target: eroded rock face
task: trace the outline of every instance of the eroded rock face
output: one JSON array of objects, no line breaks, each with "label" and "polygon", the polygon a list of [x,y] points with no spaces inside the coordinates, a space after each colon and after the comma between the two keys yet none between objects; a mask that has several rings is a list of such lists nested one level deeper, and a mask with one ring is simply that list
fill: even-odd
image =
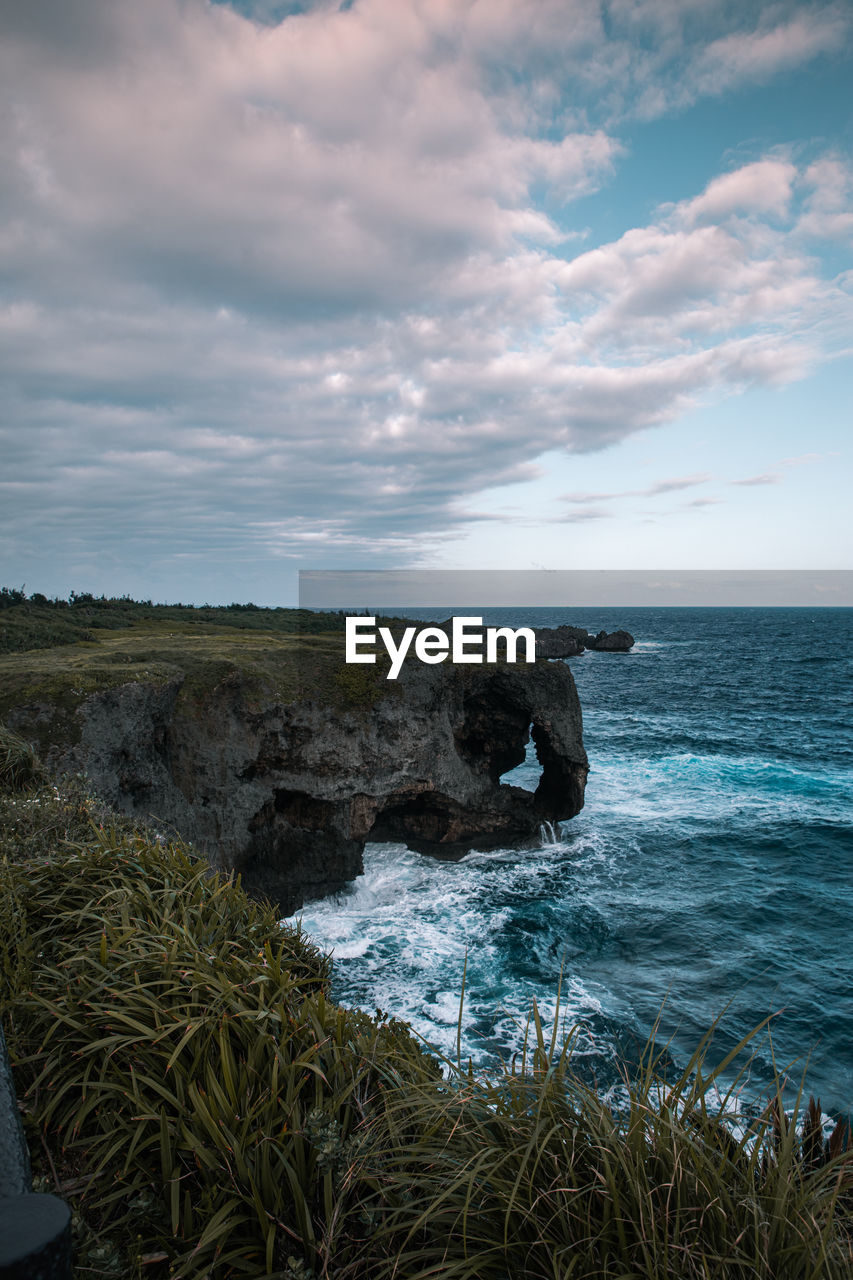
[{"label": "eroded rock face", "polygon": [[[362,871],[362,851],[366,840],[398,840],[421,851],[455,858],[473,847],[522,842],[538,833],[540,822],[570,818],[582,808],[587,769],[579,703],[569,667],[547,662],[509,666],[430,666],[410,661],[396,682],[383,682],[371,706],[354,708],[328,706],[320,697],[264,703],[236,669],[187,695],[179,677],[165,684],[131,683],[92,694],[78,707],[79,738],[72,746],[55,746],[47,760],[53,768],[88,774],[96,790],[114,807],[190,839],[218,868],[239,870],[248,889],[275,899],[287,915],[307,900],[337,890]],[[535,794],[500,782],[501,775],[522,761],[531,733],[543,772]],[[20,707],[13,718],[25,734],[28,716],[45,716],[45,707]]]}]

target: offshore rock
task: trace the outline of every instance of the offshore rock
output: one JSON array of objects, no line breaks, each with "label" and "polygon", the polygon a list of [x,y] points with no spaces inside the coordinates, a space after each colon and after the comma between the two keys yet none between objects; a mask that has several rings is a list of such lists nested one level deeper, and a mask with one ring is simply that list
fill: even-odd
[{"label": "offshore rock", "polygon": [[635,642],[634,637],[624,630],[608,633],[603,630],[593,636],[586,629],[567,625],[554,628],[546,628],[536,629],[536,657],[551,658],[562,658],[578,656],[585,650],[620,652],[628,652]]},{"label": "offshore rock", "polygon": [[589,641],[584,643],[586,648],[599,651],[628,652],[635,642],[633,637],[627,631],[619,630],[613,633],[607,633],[602,630],[594,637],[590,637]]},{"label": "offshore rock", "polygon": [[565,625],[554,628],[535,628],[537,657],[554,659],[578,656],[583,653],[585,647],[584,640],[588,638],[588,633],[580,628]]},{"label": "offshore rock", "polygon": [[[277,901],[286,915],[308,900],[340,889],[363,870],[362,851],[367,840],[400,841],[419,851],[456,858],[472,848],[521,843],[537,835],[541,822],[571,818],[582,808],[588,767],[582,740],[581,710],[569,667],[545,662],[474,666],[428,665],[409,660],[397,681],[385,681],[379,668],[343,667],[345,679],[367,678],[348,705],[320,682],[298,696],[285,697],[235,665],[224,671],[221,664],[190,678],[173,668],[169,678],[132,680],[88,693],[62,719],[52,702],[35,700],[6,710],[7,723],[39,744],[51,769],[86,773],[96,791],[116,809],[192,841],[216,869],[240,871],[246,889]],[[531,735],[543,770],[535,793],[500,783],[501,775],[523,761]]]}]

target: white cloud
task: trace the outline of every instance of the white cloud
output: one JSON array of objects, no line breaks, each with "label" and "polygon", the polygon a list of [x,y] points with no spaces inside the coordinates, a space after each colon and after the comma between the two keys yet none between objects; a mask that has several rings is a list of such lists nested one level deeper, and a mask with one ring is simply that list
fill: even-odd
[{"label": "white cloud", "polygon": [[713,180],[702,195],[684,205],[681,213],[685,221],[692,224],[701,219],[717,220],[733,214],[766,214],[781,218],[787,213],[797,172],[794,164],[776,159],[767,159],[746,165]]},{"label": "white cloud", "polygon": [[768,472],[744,478],[732,480],[731,484],[742,486],[760,486],[781,483],[782,477],[778,473]]},{"label": "white cloud", "polygon": [[[155,286],[199,300],[292,314],[310,309],[395,305],[424,297],[471,252],[505,252],[520,237],[552,243],[559,235],[550,219],[530,206],[529,184],[542,180],[561,201],[593,188],[611,168],[619,147],[602,130],[573,131],[557,141],[540,135],[532,107],[507,128],[502,101],[484,92],[474,21],[471,54],[447,44],[464,24],[459,6],[369,0],[346,12],[321,11],[291,18],[275,27],[259,27],[223,7],[155,0],[142,4],[92,2],[113,38],[112,55],[95,66],[78,64],[66,49],[42,48],[36,60],[10,39],[3,69],[16,110],[6,145],[11,191],[6,210],[22,234],[28,225],[72,233],[84,268],[114,287],[122,277],[145,275]],[[43,246],[24,235],[14,248],[19,266],[51,268]],[[521,24],[497,6],[492,34],[502,49]]]},{"label": "white cloud", "polygon": [[838,456],[837,452],[833,452],[824,454],[812,452],[800,455],[783,458],[779,460],[779,465],[786,466],[796,466],[807,465],[825,458]]},{"label": "white cloud", "polygon": [[[612,500],[637,496],[648,497],[674,492],[706,483],[714,478],[708,473],[697,473],[688,476],[668,478],[643,488],[624,490],[612,492],[570,493],[562,495],[562,500],[572,504],[578,503],[585,504],[593,501]],[[706,501],[700,498],[699,502]]]},{"label": "white cloud", "polygon": [[581,507],[576,510],[572,510],[554,519],[553,523],[583,523],[610,518],[613,514],[606,509],[591,507]]},{"label": "white cloud", "polygon": [[799,3],[795,0],[744,0],[735,7],[709,0],[610,0],[606,7],[608,38],[591,47],[579,74],[598,87],[599,102],[607,104],[614,119],[626,115],[648,120],[686,107],[701,98],[766,83],[775,76],[807,66],[822,56],[832,58],[848,43],[851,27],[849,7],[841,3]]},{"label": "white cloud", "polygon": [[836,4],[822,10],[813,8],[796,14],[788,20],[773,22],[773,11],[779,14],[780,6],[768,7],[766,17],[762,14],[756,29],[732,33],[712,41],[697,58],[694,71],[695,90],[700,93],[719,93],[739,83],[765,80],[778,73],[796,67],[820,54],[832,52],[844,41],[850,26],[849,12]]},{"label": "white cloud", "polygon": [[838,155],[827,155],[809,165],[803,176],[803,186],[810,189],[806,199],[804,212],[799,223],[799,230],[806,236],[829,240],[853,241],[853,172],[848,164]]},{"label": "white cloud", "polygon": [[[727,20],[713,4],[613,4],[608,37],[597,6],[548,0],[532,5],[500,0],[363,0],[344,11],[329,3],[267,26],[201,0],[46,0],[10,12],[0,69],[7,123],[0,139],[6,181],[0,199],[0,263],[9,285],[0,317],[0,368],[10,388],[0,435],[12,554],[35,534],[87,548],[119,529],[142,562],[159,535],[191,556],[219,547],[250,558],[256,548],[283,556],[310,544],[402,552],[447,536],[471,493],[534,475],[533,459],[550,448],[592,451],[673,417],[700,399],[797,377],[819,358],[845,299],[803,247],[804,237],[844,231],[848,176],[838,156],[803,164],[775,153],[712,179],[696,197],[660,210],[644,225],[576,257],[565,205],[606,181],[624,150],[612,124],[623,108],[622,71],[641,99],[659,66],[694,65],[689,23]],[[793,17],[731,46],[737,74],[785,65]],[[815,56],[842,19],[827,9],[802,56]],[[570,520],[600,520],[599,495],[585,495]],[[635,492],[650,496],[705,482],[694,475]],[[710,77],[723,38],[700,42]],[[679,79],[670,75],[660,109],[677,100]],[[27,488],[29,516],[11,501]],[[638,23],[656,38],[633,40]]]},{"label": "white cloud", "polygon": [[[700,196],[664,208],[655,223],[630,230],[618,240],[582,254],[557,269],[557,279],[566,303],[584,314],[583,325],[566,331],[575,345],[639,360],[664,350],[691,352],[704,345],[707,357],[725,365],[734,383],[739,381],[735,368],[740,363],[744,377],[772,381],[798,375],[813,356],[804,345],[797,354],[786,338],[834,292],[817,277],[815,261],[803,253],[790,218],[778,226],[798,171],[788,162],[769,160],[751,164],[713,180]],[[776,333],[775,341],[760,341],[759,331]]]}]

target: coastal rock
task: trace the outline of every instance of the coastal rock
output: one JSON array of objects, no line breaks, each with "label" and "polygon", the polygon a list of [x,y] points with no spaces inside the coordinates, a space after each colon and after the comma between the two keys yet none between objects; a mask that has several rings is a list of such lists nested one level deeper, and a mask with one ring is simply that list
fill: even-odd
[{"label": "coastal rock", "polygon": [[635,642],[633,637],[627,631],[621,630],[611,633],[607,633],[602,630],[585,644],[586,648],[598,651],[621,652],[628,652]]},{"label": "coastal rock", "polygon": [[[54,704],[36,699],[5,713],[8,724],[48,748],[47,763],[57,771],[86,772],[95,790],[117,809],[191,841],[219,869],[240,871],[246,889],[273,898],[287,915],[307,900],[338,890],[362,871],[362,851],[367,840],[393,840],[438,856],[457,857],[474,847],[521,843],[537,835],[541,822],[570,818],[582,808],[587,770],[579,704],[570,669],[562,664],[459,666],[408,662],[397,681],[386,681],[372,669],[345,667],[346,678],[368,675],[367,696],[349,707],[318,689],[283,699],[236,666],[148,681],[139,679],[90,692],[60,723]],[[501,776],[522,761],[531,735],[543,770],[535,793],[501,783]]]},{"label": "coastal rock", "polygon": [[585,650],[617,652],[628,652],[635,642],[634,637],[624,630],[608,633],[601,629],[594,637],[584,628],[565,625],[554,628],[536,628],[536,649],[537,657],[552,658],[563,658],[577,656]]},{"label": "coastal rock", "polygon": [[569,626],[562,626],[555,628],[535,628],[537,657],[554,659],[578,656],[584,651],[588,633],[582,629]]},{"label": "coastal rock", "polygon": [[[624,629],[609,633],[601,629],[595,636],[584,628],[565,624],[554,628],[533,628],[536,640],[536,658],[560,659],[579,656],[585,650],[628,652],[635,642],[634,637]],[[467,635],[485,637],[486,627],[468,626]],[[436,625],[450,637],[451,633],[451,619]]]}]

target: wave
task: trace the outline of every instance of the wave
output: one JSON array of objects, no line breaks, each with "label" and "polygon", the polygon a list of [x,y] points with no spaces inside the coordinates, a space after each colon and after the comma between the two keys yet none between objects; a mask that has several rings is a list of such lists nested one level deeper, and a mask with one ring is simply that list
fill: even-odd
[{"label": "wave", "polygon": [[[689,1056],[699,1037],[733,999],[719,1037],[720,1055],[771,1012],[776,1014],[773,1048],[758,1046],[749,1086],[756,1095],[772,1078],[776,1066],[810,1058],[810,1087],[840,1111],[853,1098],[848,943],[853,894],[849,873],[849,837],[853,806],[850,763],[853,756],[842,662],[850,620],[828,610],[809,626],[809,653],[802,653],[802,618],[786,619],[784,611],[648,610],[625,617],[554,617],[591,628],[627,626],[639,639],[633,664],[593,652],[572,665],[584,712],[584,734],[591,765],[584,808],[574,820],[545,829],[540,847],[470,852],[457,863],[438,862],[398,846],[367,846],[364,876],[335,898],[305,906],[303,927],[335,955],[333,991],[341,1001],[406,1017],[418,1032],[448,1056],[455,1056],[459,994],[468,955],[461,1053],[484,1065],[515,1052],[534,996],[545,1018],[555,1016],[557,984],[563,979],[562,1029],[577,1025],[578,1060],[601,1088],[618,1090],[618,1060],[637,1054],[662,1008],[673,1055]],[[534,790],[541,772],[531,745],[525,762],[503,780]]]}]

